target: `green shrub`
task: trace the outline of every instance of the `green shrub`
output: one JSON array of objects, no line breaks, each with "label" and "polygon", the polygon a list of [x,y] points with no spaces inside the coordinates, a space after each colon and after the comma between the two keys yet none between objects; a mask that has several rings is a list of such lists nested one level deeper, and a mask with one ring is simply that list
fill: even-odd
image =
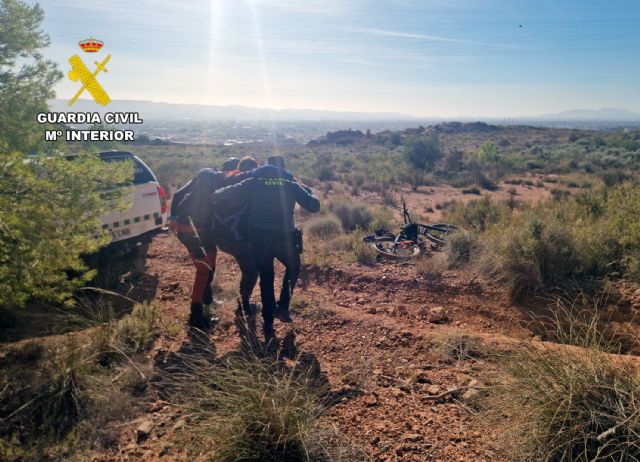
[{"label": "green shrub", "polygon": [[383,228],[388,229],[394,221],[393,213],[389,209],[385,207],[378,207],[373,210],[373,220],[370,226],[370,229],[375,230]]},{"label": "green shrub", "polygon": [[504,208],[492,202],[486,195],[481,199],[475,200],[465,204],[458,202],[451,203],[448,207],[445,216],[445,220],[457,224],[467,231],[480,232],[484,232],[491,226],[499,222],[505,213]]},{"label": "green shrub", "polygon": [[321,181],[326,181],[335,180],[336,176],[335,175],[334,168],[330,165],[323,165],[318,168],[318,172],[317,173],[316,178]]},{"label": "green shrub", "polygon": [[348,249],[355,255],[357,263],[367,266],[373,266],[376,261],[377,254],[370,244],[363,242],[363,237],[364,233],[359,229],[356,230],[347,236],[347,243]]},{"label": "green shrub", "polygon": [[[507,287],[514,301],[540,290],[568,289],[587,281],[589,277],[600,277],[614,273],[633,278],[640,277],[640,186],[624,185],[601,192],[584,192],[560,202],[552,201],[511,211],[507,206],[494,204],[486,198],[463,205],[456,202],[447,212],[445,219],[460,225],[470,232],[477,247],[472,247],[470,263],[479,262],[481,268]],[[453,237],[456,247],[449,245],[445,251],[452,264],[464,264],[471,242],[461,237],[459,243]]]},{"label": "green shrub", "polygon": [[432,170],[435,164],[442,156],[442,152],[438,138],[434,136],[428,137],[415,137],[410,139],[405,142],[404,151],[404,155],[406,160],[409,164],[417,169],[428,171]]},{"label": "green shrub", "polygon": [[339,219],[345,231],[352,231],[358,228],[363,229],[369,229],[370,226],[374,219],[373,213],[369,209],[367,206],[345,202],[339,199],[334,199],[329,204],[329,208]]},{"label": "green shrub", "polygon": [[453,269],[462,267],[467,265],[473,261],[474,257],[477,257],[479,252],[479,247],[475,236],[466,232],[458,232],[453,234],[449,237],[448,241],[443,250],[445,255],[445,261],[448,269]]},{"label": "green shrub", "polygon": [[477,184],[482,188],[491,191],[495,191],[498,189],[498,185],[492,180],[485,175],[483,174],[479,174],[477,180]]},{"label": "green shrub", "polygon": [[485,244],[486,258],[483,264],[484,269],[507,287],[511,301],[515,302],[544,288],[548,288],[568,280],[579,268],[579,262],[572,236],[565,226],[552,218],[543,217],[535,213],[526,213],[521,217],[514,217],[506,227],[499,226],[492,230]]},{"label": "green shrub", "polygon": [[494,143],[490,141],[486,141],[482,146],[479,151],[477,155],[479,161],[483,164],[494,164],[500,161],[500,156]]},{"label": "green shrub", "polygon": [[114,323],[112,329],[111,345],[117,349],[128,355],[134,354],[149,348],[159,333],[159,309],[157,305],[152,303],[142,303],[135,305],[131,313]]},{"label": "green shrub", "polygon": [[134,305],[132,312],[119,319],[110,319],[96,329],[93,335],[91,348],[94,352],[96,360],[104,367],[109,367],[129,360],[133,356],[150,348],[161,331],[159,307],[154,303],[142,303]]},{"label": "green shrub", "polygon": [[333,214],[328,214],[311,218],[306,224],[305,229],[310,236],[325,239],[334,237],[342,233],[342,226],[340,220]]},{"label": "green shrub", "polygon": [[559,201],[565,200],[570,197],[571,193],[568,190],[559,188],[554,188],[550,191],[553,199]]}]

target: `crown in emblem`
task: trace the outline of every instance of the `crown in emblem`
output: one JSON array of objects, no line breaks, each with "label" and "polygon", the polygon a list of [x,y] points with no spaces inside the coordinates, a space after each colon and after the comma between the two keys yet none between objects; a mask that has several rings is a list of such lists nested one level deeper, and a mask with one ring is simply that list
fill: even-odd
[{"label": "crown in emblem", "polygon": [[85,52],[94,53],[100,50],[103,46],[103,42],[99,40],[93,39],[91,36],[89,39],[78,42],[79,47]]}]

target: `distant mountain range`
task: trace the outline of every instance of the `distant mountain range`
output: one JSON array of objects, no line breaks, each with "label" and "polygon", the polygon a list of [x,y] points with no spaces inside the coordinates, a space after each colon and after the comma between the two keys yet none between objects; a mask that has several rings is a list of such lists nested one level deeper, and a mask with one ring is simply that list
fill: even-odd
[{"label": "distant mountain range", "polygon": [[349,121],[353,120],[369,121],[420,120],[417,117],[394,113],[345,112],[302,109],[286,109],[276,110],[238,106],[221,106],[190,104],[178,104],[131,100],[114,100],[105,109],[97,105],[91,100],[80,99],[69,109],[67,100],[56,99],[51,102],[51,110],[58,112],[138,112],[144,120],[150,119],[157,120],[161,119],[168,120],[187,119],[209,121],[231,120],[244,121]]},{"label": "distant mountain range", "polygon": [[590,110],[570,110],[538,117],[535,119],[561,120],[584,121],[616,121],[627,122],[631,121],[638,122],[640,121],[640,113],[621,109],[608,109]]},{"label": "distant mountain range", "polygon": [[80,99],[69,109],[67,100],[56,99],[51,102],[51,110],[58,112],[138,112],[144,120],[178,120],[211,121],[283,122],[343,122],[348,121],[371,122],[407,122],[426,125],[447,121],[483,121],[502,124],[506,119],[511,123],[542,123],[546,121],[567,122],[629,122],[640,123],[640,113],[622,109],[576,110],[571,110],[538,116],[510,118],[484,117],[419,117],[397,113],[379,112],[349,112],[303,109],[263,109],[236,105],[230,106],[201,105],[197,104],[180,104],[133,100],[113,100],[106,109],[96,105],[92,100]]}]

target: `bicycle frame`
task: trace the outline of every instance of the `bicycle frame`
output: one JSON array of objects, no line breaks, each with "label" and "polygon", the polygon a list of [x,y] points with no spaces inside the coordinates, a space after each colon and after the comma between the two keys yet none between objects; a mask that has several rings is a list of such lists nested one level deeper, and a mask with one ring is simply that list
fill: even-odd
[{"label": "bicycle frame", "polygon": [[408,211],[406,206],[406,202],[403,202],[403,217],[404,223],[405,225],[411,223],[411,219]]}]

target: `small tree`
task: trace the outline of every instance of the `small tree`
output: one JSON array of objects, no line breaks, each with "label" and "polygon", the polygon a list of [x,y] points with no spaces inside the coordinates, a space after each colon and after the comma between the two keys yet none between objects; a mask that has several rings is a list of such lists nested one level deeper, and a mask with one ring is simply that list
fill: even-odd
[{"label": "small tree", "polygon": [[500,161],[500,157],[498,153],[497,149],[494,143],[490,141],[486,141],[480,149],[478,153],[478,158],[481,163],[486,164],[495,164]]},{"label": "small tree", "polygon": [[43,145],[42,128],[35,123],[37,113],[48,111],[48,101],[54,97],[53,86],[62,76],[53,62],[44,59],[39,50],[49,45],[49,37],[39,29],[44,15],[42,8],[36,4],[32,6],[17,0],[0,0],[0,150],[9,151],[19,150],[25,152],[33,152]]},{"label": "small tree", "polygon": [[404,157],[415,168],[427,171],[433,170],[434,165],[442,156],[441,148],[438,138],[434,136],[428,137],[417,137],[409,139],[405,144]]},{"label": "small tree", "polygon": [[456,173],[460,171],[462,167],[462,164],[464,159],[464,155],[463,151],[456,149],[449,151],[445,159],[446,167],[449,173]]},{"label": "small tree", "polygon": [[100,230],[100,217],[108,211],[119,208],[127,190],[121,186],[133,178],[133,166],[127,163],[107,164],[94,156],[83,155],[71,160],[62,156],[28,155],[41,151],[44,135],[36,120],[36,113],[48,110],[47,101],[54,97],[53,85],[61,76],[53,63],[44,59],[39,50],[50,42],[40,28],[44,13],[38,5],[32,6],[17,0],[0,0],[0,310],[21,308],[30,297],[62,302],[68,299],[73,289],[91,277],[80,256],[97,250],[109,240],[108,235]]},{"label": "small tree", "polygon": [[[73,289],[93,276],[83,263],[80,255],[94,252],[110,240],[109,234],[100,231],[100,217],[108,211],[119,207],[126,190],[119,186],[133,177],[133,165],[121,163],[107,164],[93,156],[82,156],[72,161],[63,157],[49,158],[44,156],[27,160],[20,153],[4,154],[0,161],[0,309],[18,309],[31,297],[55,301],[64,301],[70,296]],[[69,272],[75,273],[78,277],[70,278]]]}]

